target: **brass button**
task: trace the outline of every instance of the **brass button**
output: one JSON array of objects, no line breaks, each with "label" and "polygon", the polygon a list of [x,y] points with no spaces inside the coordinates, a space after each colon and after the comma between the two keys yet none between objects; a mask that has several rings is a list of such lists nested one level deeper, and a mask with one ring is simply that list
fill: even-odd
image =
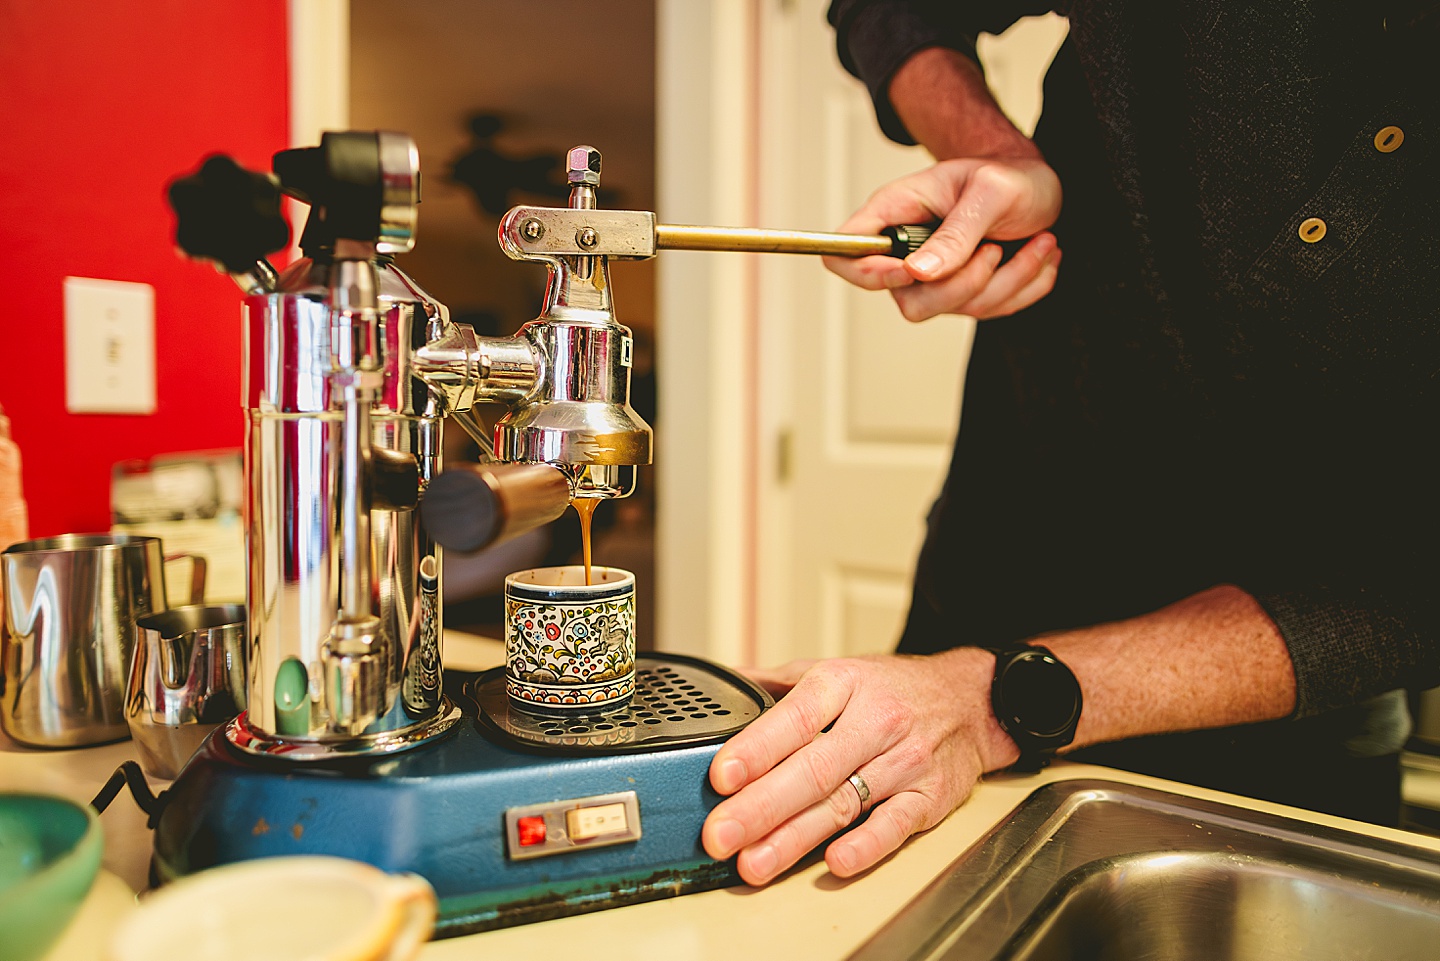
[{"label": "brass button", "polygon": [[1322,240],[1327,231],[1327,224],[1321,219],[1314,216],[1303,221],[1299,227],[1299,236],[1302,241],[1309,243],[1314,243]]},{"label": "brass button", "polygon": [[1378,131],[1374,138],[1374,145],[1377,150],[1384,153],[1392,152],[1400,147],[1404,139],[1404,133],[1398,126],[1388,125]]}]

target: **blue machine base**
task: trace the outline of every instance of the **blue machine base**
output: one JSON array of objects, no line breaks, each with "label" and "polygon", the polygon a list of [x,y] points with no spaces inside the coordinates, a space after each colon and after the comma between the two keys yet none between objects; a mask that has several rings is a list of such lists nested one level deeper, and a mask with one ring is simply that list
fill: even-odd
[{"label": "blue machine base", "polygon": [[[649,752],[573,757],[525,752],[493,741],[472,715],[460,719],[455,732],[432,744],[392,756],[350,760],[321,768],[247,756],[230,745],[217,729],[167,792],[156,824],[152,872],[160,883],[216,865],[268,856],[324,854],[362,860],[390,872],[412,872],[427,878],[440,898],[436,936],[452,936],[629,904],[740,883],[732,862],[716,862],[705,854],[699,842],[702,820],[721,799],[708,785],[708,767],[720,743]],[[626,791],[638,795],[642,836],[636,841],[522,861],[507,857],[504,816],[508,808]]]}]

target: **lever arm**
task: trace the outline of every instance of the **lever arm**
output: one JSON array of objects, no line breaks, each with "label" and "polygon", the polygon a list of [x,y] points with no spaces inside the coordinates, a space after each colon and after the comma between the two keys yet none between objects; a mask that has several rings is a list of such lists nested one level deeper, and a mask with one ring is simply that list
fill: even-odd
[{"label": "lever arm", "polygon": [[857,257],[881,255],[903,258],[916,250],[933,231],[933,226],[906,225],[888,227],[878,236],[777,229],[734,227],[711,227],[658,224],[654,227],[656,249],[763,252]]},{"label": "lever arm", "polygon": [[855,257],[882,255],[903,258],[914,252],[931,234],[936,224],[891,226],[878,235],[865,235],[744,227],[726,227],[656,224],[654,213],[647,211],[528,207],[513,207],[501,221],[499,232],[501,247],[511,259],[555,262],[557,258],[595,255],[621,259],[648,259],[663,249],[804,254]]}]

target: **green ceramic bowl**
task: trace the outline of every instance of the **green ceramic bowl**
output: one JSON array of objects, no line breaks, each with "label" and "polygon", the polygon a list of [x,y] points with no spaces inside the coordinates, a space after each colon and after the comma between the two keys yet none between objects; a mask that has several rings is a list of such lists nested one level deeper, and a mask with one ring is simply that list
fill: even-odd
[{"label": "green ceramic bowl", "polygon": [[103,849],[103,836],[97,813],[92,808],[59,797],[0,792],[0,933],[0,961],[33,961],[43,956],[69,923],[87,895],[97,873]]}]

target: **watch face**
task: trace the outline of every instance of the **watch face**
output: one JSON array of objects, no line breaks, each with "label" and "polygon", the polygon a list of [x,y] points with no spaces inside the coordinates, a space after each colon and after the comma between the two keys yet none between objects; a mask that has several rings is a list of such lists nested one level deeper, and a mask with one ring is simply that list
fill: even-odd
[{"label": "watch face", "polygon": [[1044,737],[1062,734],[1075,723],[1080,707],[1079,686],[1074,674],[1054,657],[1033,650],[1011,660],[997,680],[997,692],[1008,716],[1004,720],[1035,736]]}]

